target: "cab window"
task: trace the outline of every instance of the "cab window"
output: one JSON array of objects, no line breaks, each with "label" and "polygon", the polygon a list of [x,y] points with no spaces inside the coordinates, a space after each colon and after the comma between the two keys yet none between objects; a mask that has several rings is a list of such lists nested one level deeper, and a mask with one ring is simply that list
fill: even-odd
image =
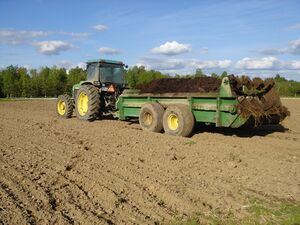
[{"label": "cab window", "polygon": [[99,69],[98,64],[89,64],[87,68],[87,80],[90,81],[98,81],[98,79]]}]

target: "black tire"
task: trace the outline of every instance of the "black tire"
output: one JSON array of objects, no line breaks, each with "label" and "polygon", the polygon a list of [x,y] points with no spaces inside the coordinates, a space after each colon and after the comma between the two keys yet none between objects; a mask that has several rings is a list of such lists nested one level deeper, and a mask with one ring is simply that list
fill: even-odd
[{"label": "black tire", "polygon": [[[76,95],[75,107],[77,119],[78,118],[82,120],[91,121],[95,120],[98,116],[100,111],[100,98],[99,89],[96,87],[92,85],[85,85],[81,86]],[[82,110],[82,105],[81,99],[84,95],[87,97],[88,101],[86,110]]]},{"label": "black tire", "polygon": [[163,124],[162,121],[164,112],[164,108],[158,103],[154,102],[149,102],[151,103],[145,103],[142,107],[140,111],[139,118],[139,123],[143,130],[145,130],[155,132],[162,132],[163,128]]},{"label": "black tire", "polygon": [[[180,104],[176,104],[174,105],[170,105],[165,111],[163,117],[163,127],[165,131],[165,133],[170,135],[187,137],[190,136],[193,130],[195,122],[194,117],[191,110],[187,105]],[[174,125],[173,127],[171,126]]]},{"label": "black tire", "polygon": [[64,118],[71,118],[73,113],[74,107],[74,103],[70,96],[67,94],[62,94],[64,95],[59,95],[56,102],[56,107],[57,115]]}]

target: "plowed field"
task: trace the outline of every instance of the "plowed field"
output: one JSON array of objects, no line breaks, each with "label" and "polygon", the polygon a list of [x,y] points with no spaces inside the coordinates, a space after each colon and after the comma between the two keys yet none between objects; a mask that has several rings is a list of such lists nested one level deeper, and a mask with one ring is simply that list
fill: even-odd
[{"label": "plowed field", "polygon": [[300,200],[300,100],[285,99],[283,103],[291,112],[291,117],[285,119],[281,126],[269,126],[258,129],[218,129],[211,127],[197,127],[192,138],[183,138],[142,131],[137,123],[114,120],[99,120],[92,122],[86,122],[75,119],[61,119],[56,116],[55,101],[22,101],[0,102],[0,224],[154,224],[167,223],[175,218],[184,219],[199,213],[214,211],[222,213],[231,212],[238,217],[246,214],[246,208],[251,198],[262,198],[295,202]]}]

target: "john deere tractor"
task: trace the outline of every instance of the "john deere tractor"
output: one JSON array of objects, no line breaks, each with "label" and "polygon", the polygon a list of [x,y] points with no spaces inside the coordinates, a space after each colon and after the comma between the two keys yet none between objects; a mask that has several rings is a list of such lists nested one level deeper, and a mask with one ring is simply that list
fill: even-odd
[{"label": "john deere tractor", "polygon": [[72,96],[65,94],[58,96],[57,103],[57,114],[62,117],[69,118],[72,116],[75,107],[76,116],[80,119],[90,121],[94,120],[103,114],[116,112],[116,101],[125,88],[124,67],[128,67],[122,63],[124,62],[109,60],[100,59],[98,60],[91,60],[87,62],[87,80],[73,86],[72,92]]}]

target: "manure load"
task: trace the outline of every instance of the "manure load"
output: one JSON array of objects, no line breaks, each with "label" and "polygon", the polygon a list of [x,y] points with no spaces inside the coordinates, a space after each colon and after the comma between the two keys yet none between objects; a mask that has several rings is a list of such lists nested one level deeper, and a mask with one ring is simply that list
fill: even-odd
[{"label": "manure load", "polygon": [[140,93],[164,93],[193,92],[197,93],[197,92],[201,93],[210,92],[217,92],[221,84],[221,80],[211,77],[198,77],[196,78],[166,78],[154,80],[149,83],[143,85],[139,85],[138,88],[140,91]]}]

